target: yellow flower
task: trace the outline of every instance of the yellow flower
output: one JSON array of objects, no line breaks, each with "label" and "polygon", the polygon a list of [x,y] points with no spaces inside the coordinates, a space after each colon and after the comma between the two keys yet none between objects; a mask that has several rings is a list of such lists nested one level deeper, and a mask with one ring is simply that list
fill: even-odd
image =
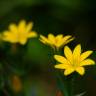
[{"label": "yellow flower", "polygon": [[93,60],[88,58],[89,59],[86,59],[88,56],[92,54],[92,50],[91,52],[90,50],[85,52],[81,54],[81,45],[79,45],[81,44],[77,45],[73,51],[72,53],[71,49],[67,46],[65,46],[64,51],[65,57],[58,55],[54,55],[54,58],[60,63],[56,65],[55,64],[55,68],[61,69],[65,69],[64,74],[64,75],[68,75],[74,72],[75,71],[79,73],[81,75],[83,75],[85,72],[84,66],[90,65],[94,65],[95,63]]},{"label": "yellow flower", "polygon": [[22,83],[19,77],[15,75],[15,76],[12,77],[12,87],[14,91],[15,93],[16,91],[16,93],[21,91],[22,89]]},{"label": "yellow flower", "polygon": [[20,24],[19,22],[18,26],[15,24],[10,24],[9,26],[9,30],[4,31],[3,34],[3,40],[11,43],[19,43],[23,45],[26,44],[28,38],[35,37],[37,36],[37,33],[35,31],[31,31],[32,27],[33,27],[33,23],[31,22],[27,24],[26,23],[23,19],[21,22],[20,20]]},{"label": "yellow flower", "polygon": [[52,35],[54,34],[49,34],[47,39],[45,36],[41,35],[40,36],[40,41],[45,44],[49,45],[54,48],[58,48],[57,49],[68,43],[74,39],[75,38],[71,38],[73,37],[69,35],[65,36],[62,36],[64,35],[60,34],[56,36]]}]

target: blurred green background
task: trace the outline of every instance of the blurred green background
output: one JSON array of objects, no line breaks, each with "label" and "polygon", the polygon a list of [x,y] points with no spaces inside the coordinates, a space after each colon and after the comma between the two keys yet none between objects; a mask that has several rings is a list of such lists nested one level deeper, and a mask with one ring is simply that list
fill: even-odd
[{"label": "blurred green background", "polygon": [[[61,33],[65,35],[71,34],[71,35],[76,37],[74,41],[70,44],[68,45],[73,48],[76,44],[81,43],[82,45],[82,49],[87,50],[91,49],[95,51],[96,47],[96,39],[95,35],[96,31],[96,0],[0,0],[0,30],[1,32],[6,29],[8,29],[8,25],[11,23],[16,23],[18,24],[20,20],[24,19],[28,22],[33,21],[34,25],[33,30],[35,30],[38,34],[42,34],[46,36],[47,36],[48,33],[52,33],[56,35]],[[56,86],[56,82],[54,74],[54,67],[53,50],[49,47],[45,45],[44,45],[37,39],[30,39],[27,45],[22,49],[21,45],[20,48],[22,51],[18,50],[18,51],[15,55],[19,56],[18,57],[17,59],[10,51],[10,44],[1,45],[0,53],[1,67],[0,65],[1,73],[0,71],[1,77],[1,96],[50,96],[56,96],[58,89]],[[86,75],[82,77],[77,78],[76,83],[76,87],[78,87],[78,90],[76,90],[76,93],[86,91],[86,95],[84,96],[96,96],[96,87],[95,89],[96,83],[96,67],[91,67],[93,68],[87,68],[90,69],[86,71]],[[18,94],[12,93],[11,88],[7,87],[10,86],[2,83],[7,82],[9,85],[10,79],[10,77],[14,75],[16,75],[21,76],[24,87],[24,94],[22,95],[22,93]],[[8,73],[5,72],[8,76],[6,80],[2,74],[3,72],[2,73],[3,62],[5,65],[5,62],[10,63],[12,68],[11,69],[13,70],[8,71]],[[93,57],[95,60],[96,52],[95,54],[94,52]],[[5,71],[9,68],[4,68]],[[24,72],[26,68],[27,72]],[[12,63],[16,62],[16,64]],[[5,94],[10,94],[8,95]]]}]

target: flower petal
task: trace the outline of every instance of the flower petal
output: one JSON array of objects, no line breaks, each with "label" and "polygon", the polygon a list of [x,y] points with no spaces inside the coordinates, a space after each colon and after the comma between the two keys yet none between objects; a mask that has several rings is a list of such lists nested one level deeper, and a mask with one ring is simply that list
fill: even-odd
[{"label": "flower petal", "polygon": [[64,43],[67,44],[75,39],[73,38],[75,37],[69,39]]},{"label": "flower petal", "polygon": [[64,51],[64,53],[66,57],[70,62],[71,64],[73,62],[73,58],[72,55],[73,57],[71,49],[67,46],[65,46]]},{"label": "flower petal", "polygon": [[26,45],[27,39],[28,38],[20,38],[19,40],[20,44],[24,45],[25,43]]},{"label": "flower petal", "polygon": [[49,43],[48,39],[44,36],[42,35],[40,35],[40,41],[45,44],[45,43]]},{"label": "flower petal", "polygon": [[86,59],[80,63],[80,66],[82,66],[92,65],[96,64],[94,63],[96,62],[91,59]]},{"label": "flower petal", "polygon": [[82,67],[77,67],[76,69],[76,73],[77,71],[80,75],[84,75],[85,71],[86,70]]},{"label": "flower petal", "polygon": [[64,73],[65,76],[69,75],[75,71],[74,68],[69,68],[65,70]]},{"label": "flower petal", "polygon": [[28,33],[28,37],[30,38],[33,37],[37,37],[37,33],[35,31],[31,31],[33,32]]},{"label": "flower petal", "polygon": [[16,24],[10,24],[9,27],[9,31],[11,31],[13,33],[17,34],[17,28]]},{"label": "flower petal", "polygon": [[48,40],[53,44],[55,43],[55,36],[53,34],[49,34],[48,36]]},{"label": "flower petal", "polygon": [[78,64],[79,62],[79,60],[81,52],[81,45],[79,43],[75,48],[73,52],[73,59],[76,61],[74,62]]},{"label": "flower petal", "polygon": [[20,21],[20,22],[18,26],[18,32],[23,33],[27,30],[25,30],[26,28],[26,24],[25,20],[24,20]]},{"label": "flower petal", "polygon": [[60,40],[64,37],[62,36],[64,35],[60,34],[56,36],[56,40]]},{"label": "flower petal", "polygon": [[72,37],[71,35],[67,35],[66,37],[65,35],[62,41],[63,42],[67,43],[66,42],[67,40]]},{"label": "flower petal", "polygon": [[14,35],[14,34],[7,31],[6,31],[4,32],[3,33],[3,38],[1,38],[5,41],[7,41],[13,43],[17,43],[18,42],[18,38],[17,40],[16,35]]},{"label": "flower petal", "polygon": [[29,22],[27,26],[26,24],[26,32],[30,32],[33,26],[33,23],[31,21],[30,24]]},{"label": "flower petal", "polygon": [[65,64],[69,64],[68,60],[62,56],[58,55],[54,55],[54,58],[59,62]]},{"label": "flower petal", "polygon": [[79,43],[75,48],[73,52],[73,54],[75,57],[80,56],[81,50],[81,45]]},{"label": "flower petal", "polygon": [[54,66],[56,67],[54,68],[62,69],[66,69],[70,67],[68,64],[58,64]]},{"label": "flower petal", "polygon": [[92,54],[93,51],[85,51],[87,52],[82,53],[80,57],[80,61],[82,61],[88,57],[88,56]]},{"label": "flower petal", "polygon": [[63,45],[62,38],[63,40],[63,35],[61,34],[60,34],[56,36],[55,41],[55,45],[58,49],[59,48]]}]

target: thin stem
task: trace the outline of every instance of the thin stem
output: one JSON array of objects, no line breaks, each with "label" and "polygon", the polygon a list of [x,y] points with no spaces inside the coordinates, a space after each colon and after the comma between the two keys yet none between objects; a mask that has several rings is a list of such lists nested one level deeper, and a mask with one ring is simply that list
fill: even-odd
[{"label": "thin stem", "polygon": [[63,95],[64,96],[69,96],[69,93],[67,89],[66,82],[64,82],[63,77],[62,79],[61,73],[57,73],[57,80],[58,86],[61,91]]},{"label": "thin stem", "polygon": [[11,49],[11,50],[14,55],[17,51],[17,44],[12,44]]},{"label": "thin stem", "polygon": [[72,85],[71,83],[71,96],[74,96],[74,78],[72,78],[71,81]]},{"label": "thin stem", "polygon": [[75,78],[76,78],[74,73],[71,77],[71,79],[70,84],[71,82],[70,87],[70,92],[71,94],[69,95],[74,96],[75,88],[74,90],[75,86]]}]

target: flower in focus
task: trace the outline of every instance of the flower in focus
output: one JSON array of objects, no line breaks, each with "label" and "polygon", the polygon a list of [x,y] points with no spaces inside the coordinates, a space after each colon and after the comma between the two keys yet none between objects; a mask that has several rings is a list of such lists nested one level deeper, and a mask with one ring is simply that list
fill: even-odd
[{"label": "flower in focus", "polygon": [[68,75],[74,72],[75,71],[79,73],[81,75],[83,75],[85,72],[84,66],[90,65],[94,65],[95,63],[93,60],[88,58],[87,60],[87,57],[92,54],[92,50],[91,52],[90,50],[83,53],[81,53],[81,45],[80,44],[78,45],[74,48],[73,53],[71,50],[68,46],[65,46],[64,51],[65,57],[58,55],[54,55],[54,58],[60,63],[56,65],[55,64],[55,68],[61,69],[65,69],[64,74],[65,75],[67,76]]},{"label": "flower in focus", "polygon": [[65,36],[64,36],[61,34],[60,34],[56,36],[52,35],[54,34],[49,34],[47,39],[45,36],[41,35],[40,36],[40,41],[45,44],[49,45],[54,48],[54,47],[57,48],[57,49],[70,42],[74,39],[73,37],[69,35]]},{"label": "flower in focus", "polygon": [[23,45],[26,44],[26,43],[29,37],[30,38],[38,36],[36,35],[38,34],[34,31],[31,31],[32,27],[33,27],[33,23],[31,22],[27,24],[26,23],[23,19],[21,22],[20,20],[20,24],[19,22],[18,26],[15,24],[10,24],[9,26],[9,30],[4,31],[3,34],[3,40],[11,43],[19,43]]},{"label": "flower in focus", "polygon": [[15,75],[15,76],[12,77],[12,87],[15,93],[16,92],[20,92],[22,89],[22,85],[21,81],[19,77]]}]

